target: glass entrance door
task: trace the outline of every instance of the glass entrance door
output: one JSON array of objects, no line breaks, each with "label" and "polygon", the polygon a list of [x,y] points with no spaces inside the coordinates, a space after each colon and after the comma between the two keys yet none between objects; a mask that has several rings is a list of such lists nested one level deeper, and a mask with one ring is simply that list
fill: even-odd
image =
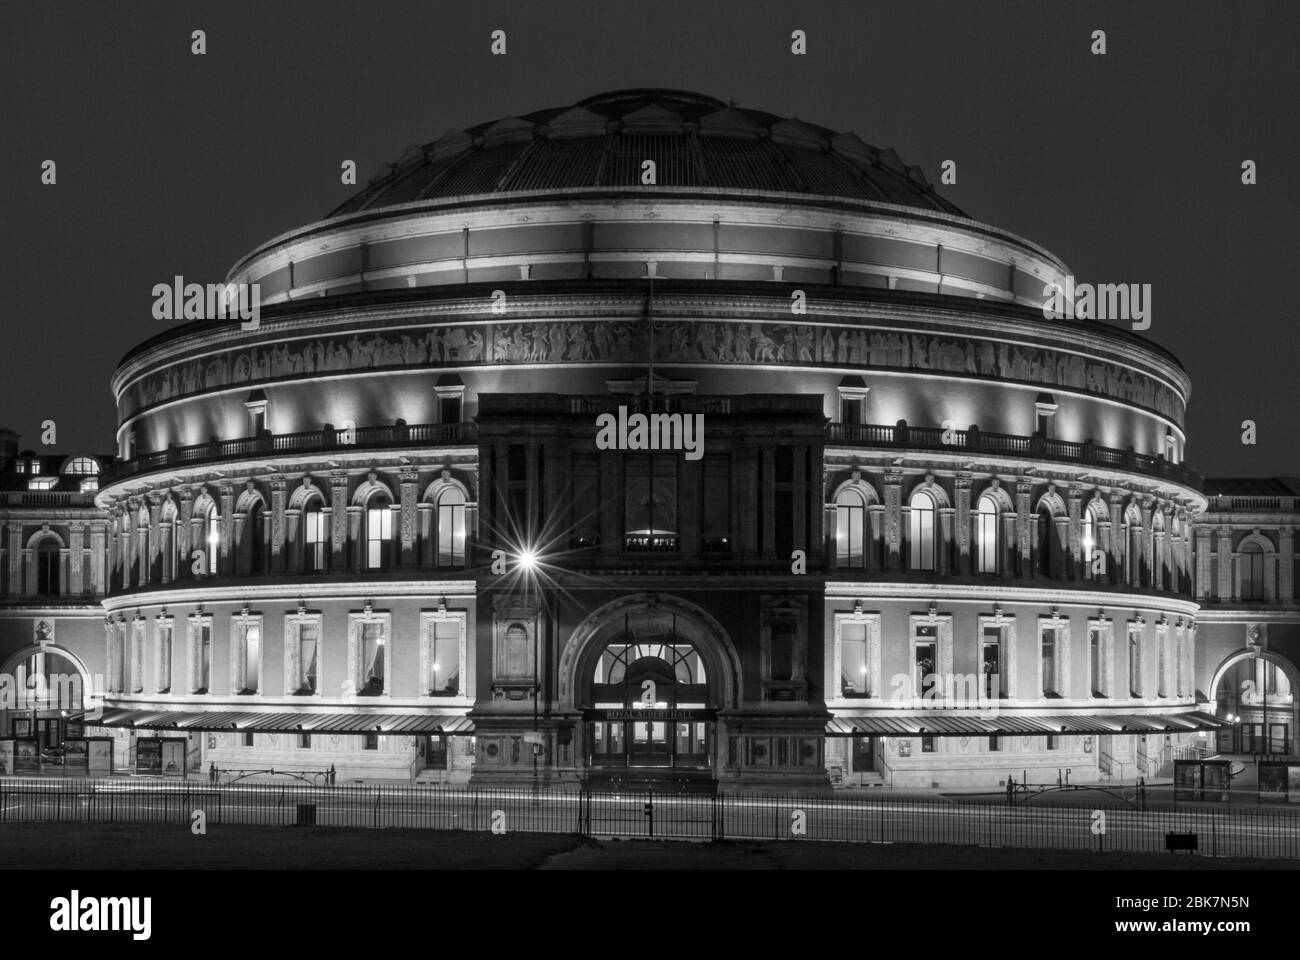
[{"label": "glass entrance door", "polygon": [[668,723],[661,721],[632,721],[626,725],[630,727],[629,746],[629,766],[656,766],[671,767],[673,763],[673,752],[667,736]]}]

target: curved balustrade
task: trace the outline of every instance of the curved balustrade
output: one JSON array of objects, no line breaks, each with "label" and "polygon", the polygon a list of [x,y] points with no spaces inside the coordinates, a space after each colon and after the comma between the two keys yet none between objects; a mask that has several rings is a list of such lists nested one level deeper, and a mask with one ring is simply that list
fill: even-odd
[{"label": "curved balustrade", "polygon": [[1130,448],[1126,450],[1101,446],[1089,441],[1077,442],[1057,440],[1034,436],[1020,436],[982,431],[975,429],[949,431],[942,428],[908,426],[905,422],[893,425],[835,423],[828,426],[828,442],[897,448],[952,451],[956,450],[1111,467],[1170,480],[1201,492],[1203,485],[1202,475],[1183,464],[1170,462],[1165,457],[1139,454]]},{"label": "curved balustrade", "polygon": [[130,460],[120,462],[101,475],[101,487],[143,473],[164,468],[261,456],[283,456],[287,454],[308,454],[347,448],[351,449],[404,448],[445,444],[475,443],[478,431],[473,423],[441,423],[408,425],[399,421],[395,424],[346,430],[327,425],[321,430],[282,434],[263,433],[257,436],[230,440],[217,440],[182,447],[172,446],[165,450],[142,454]]}]

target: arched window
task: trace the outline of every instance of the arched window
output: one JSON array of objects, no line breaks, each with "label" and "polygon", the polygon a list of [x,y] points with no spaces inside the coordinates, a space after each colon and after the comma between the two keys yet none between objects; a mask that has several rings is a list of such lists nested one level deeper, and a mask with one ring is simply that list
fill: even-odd
[{"label": "arched window", "polygon": [[218,571],[218,561],[221,543],[219,524],[219,516],[215,503],[210,502],[205,513],[201,534],[206,556],[206,571],[209,576],[215,576]]},{"label": "arched window", "polygon": [[935,502],[928,493],[919,490],[913,493],[909,501],[910,555],[910,570],[933,570],[935,565]]},{"label": "arched window", "polygon": [[34,556],[36,568],[37,592],[42,595],[57,595],[60,591],[60,549],[57,541],[50,537],[46,537],[37,544]]},{"label": "arched window", "polygon": [[1081,534],[1081,558],[1083,579],[1094,579],[1093,567],[1094,563],[1094,552],[1096,545],[1096,527],[1092,511],[1085,508],[1082,519]]},{"label": "arched window", "polygon": [[865,500],[859,491],[851,488],[847,488],[838,495],[836,502],[836,542],[835,546],[837,565],[841,567],[862,568],[866,565],[864,547],[866,525],[865,514]]},{"label": "arched window", "polygon": [[365,568],[369,570],[384,570],[390,565],[393,535],[392,510],[388,496],[382,492],[377,492],[367,501],[365,539],[366,548],[365,561]]},{"label": "arched window", "polygon": [[465,562],[466,516],[465,496],[456,486],[449,486],[437,497],[436,531],[437,553],[437,567],[463,566]]},{"label": "arched window", "polygon": [[255,500],[248,508],[245,518],[242,539],[246,553],[243,559],[246,573],[252,575],[264,573],[268,565],[265,557],[267,541],[265,528],[266,516],[263,501]]},{"label": "arched window", "polygon": [[1264,600],[1264,550],[1258,542],[1250,542],[1243,545],[1240,552],[1240,566],[1241,574],[1240,597],[1243,601]]},{"label": "arched window", "polygon": [[65,475],[76,476],[97,476],[100,471],[99,463],[93,458],[88,456],[77,456],[68,461],[64,466],[61,472]]},{"label": "arched window", "polygon": [[1038,548],[1039,570],[1042,576],[1049,577],[1053,575],[1053,549],[1055,537],[1055,518],[1050,508],[1044,503],[1040,508],[1038,514]]},{"label": "arched window", "polygon": [[326,542],[325,531],[325,516],[323,512],[323,501],[318,497],[312,497],[304,507],[302,515],[303,567],[304,572],[316,573],[325,571]]},{"label": "arched window", "polygon": [[996,500],[991,495],[986,494],[980,497],[977,507],[976,544],[977,552],[977,572],[984,574],[996,574],[998,570],[998,509]]}]

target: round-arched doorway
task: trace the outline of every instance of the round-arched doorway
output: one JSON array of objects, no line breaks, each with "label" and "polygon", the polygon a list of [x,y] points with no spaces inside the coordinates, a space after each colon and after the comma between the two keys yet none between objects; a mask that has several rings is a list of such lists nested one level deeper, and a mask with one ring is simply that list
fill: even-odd
[{"label": "round-arched doorway", "polygon": [[594,612],[570,640],[571,695],[573,707],[581,713],[583,765],[592,772],[634,770],[642,774],[708,772],[714,767],[719,746],[718,712],[737,696],[734,652],[718,624],[702,610],[677,599],[640,596],[617,601]]}]

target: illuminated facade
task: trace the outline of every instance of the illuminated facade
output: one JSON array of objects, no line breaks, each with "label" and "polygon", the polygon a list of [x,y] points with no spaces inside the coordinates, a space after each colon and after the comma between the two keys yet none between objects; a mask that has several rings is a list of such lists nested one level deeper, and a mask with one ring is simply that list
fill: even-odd
[{"label": "illuminated facade", "polygon": [[[183,737],[189,768],[338,770],[340,777],[487,783],[665,780],[731,788],[998,785],[1024,769],[1033,780],[1157,774],[1179,744],[1206,742],[1215,662],[1199,654],[1207,571],[1202,480],[1184,464],[1188,377],[1172,355],[1132,333],[1095,323],[1043,319],[1043,289],[1070,271],[1036,244],[964,216],[892,153],[822,128],[676,91],[625,91],[472,128],[415,149],[326,219],[273,239],[238,262],[227,280],[259,284],[263,311],[256,330],[228,321],[181,325],[131,350],[112,377],[119,417],[116,453],[86,514],[94,578],[71,589],[99,632],[74,648],[108,683],[103,718],[126,764],[139,737]],[[652,416],[659,450],[622,431],[615,450],[596,445],[598,418]],[[33,522],[8,516],[9,573]],[[1274,585],[1278,617],[1295,615],[1291,572]],[[1292,569],[1290,532],[1274,540],[1275,568]],[[3,614],[27,630],[32,616],[19,603]],[[678,430],[702,424],[698,450]]]}]

